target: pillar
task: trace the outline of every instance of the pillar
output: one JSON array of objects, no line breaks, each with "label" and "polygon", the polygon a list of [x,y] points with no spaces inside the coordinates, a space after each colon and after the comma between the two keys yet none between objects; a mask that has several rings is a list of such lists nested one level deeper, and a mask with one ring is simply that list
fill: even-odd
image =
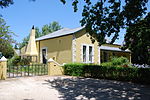
[{"label": "pillar", "polygon": [[0,79],[1,79],[5,80],[7,76],[7,59],[3,56],[0,60]]}]

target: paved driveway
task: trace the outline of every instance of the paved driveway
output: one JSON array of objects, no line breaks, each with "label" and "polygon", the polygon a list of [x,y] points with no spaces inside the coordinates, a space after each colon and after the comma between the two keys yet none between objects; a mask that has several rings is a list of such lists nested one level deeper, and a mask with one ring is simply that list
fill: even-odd
[{"label": "paved driveway", "polygon": [[24,77],[20,78],[8,79],[4,81],[0,79],[0,100],[61,100],[108,100],[112,99],[113,100],[150,100],[150,86],[141,85],[130,83],[116,81],[104,80],[99,80],[87,78],[80,78],[65,76],[57,76],[53,77],[45,76],[38,76],[34,77]]}]

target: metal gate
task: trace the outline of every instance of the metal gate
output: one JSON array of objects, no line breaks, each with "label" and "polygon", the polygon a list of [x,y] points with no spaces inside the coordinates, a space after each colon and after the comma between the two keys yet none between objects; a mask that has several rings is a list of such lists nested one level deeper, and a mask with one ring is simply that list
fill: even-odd
[{"label": "metal gate", "polygon": [[7,77],[11,78],[18,77],[30,76],[34,76],[47,75],[48,73],[48,66],[45,64],[33,64],[31,65],[16,66],[8,66],[7,71]]}]

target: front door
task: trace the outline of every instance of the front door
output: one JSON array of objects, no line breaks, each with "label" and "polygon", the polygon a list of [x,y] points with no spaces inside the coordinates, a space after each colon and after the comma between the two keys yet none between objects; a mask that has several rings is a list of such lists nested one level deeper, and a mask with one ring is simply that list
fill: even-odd
[{"label": "front door", "polygon": [[46,49],[42,49],[42,60],[43,64],[46,64],[47,62],[47,56],[46,58],[47,54],[45,53],[47,53]]}]

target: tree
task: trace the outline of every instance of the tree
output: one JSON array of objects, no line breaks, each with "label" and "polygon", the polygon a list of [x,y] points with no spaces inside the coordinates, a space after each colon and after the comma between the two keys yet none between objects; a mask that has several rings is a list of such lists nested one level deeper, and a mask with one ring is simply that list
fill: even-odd
[{"label": "tree", "polygon": [[61,29],[61,25],[59,25],[59,23],[55,21],[53,21],[53,22],[48,25],[49,24],[44,25],[42,28],[42,35],[40,36],[46,35],[53,32],[58,30]]},{"label": "tree", "polygon": [[[48,34],[58,30],[62,28],[60,24],[59,26],[59,23],[55,21],[53,21],[53,22],[49,24],[43,25],[42,30],[42,31],[41,33],[38,27],[35,27],[35,31],[36,29],[35,33],[36,31],[35,35],[35,38],[37,38]],[[24,38],[22,43],[19,44],[19,48],[21,48],[25,46],[25,44],[26,46],[29,40],[29,34],[28,36]]]},{"label": "tree", "polygon": [[[112,37],[110,43],[114,43],[115,40],[118,39],[119,33],[121,28],[126,28],[140,20],[142,16],[146,14],[146,9],[147,11],[146,2],[147,4],[148,0],[98,0],[94,3],[93,4],[93,0],[83,0],[85,3],[84,8],[82,13],[82,17],[83,17],[81,21],[81,26],[85,26],[86,30],[93,38],[92,40],[96,40],[95,39],[100,43],[98,44],[102,44],[106,42],[105,37]],[[8,4],[13,4],[13,0],[1,0],[0,2],[0,6],[3,7],[7,7],[10,5]],[[74,9],[75,13],[78,9],[78,3],[82,1],[80,0],[72,0],[72,5]],[[67,0],[59,0],[64,4],[65,4]],[[48,33],[45,30],[46,26],[45,27],[43,30],[45,31],[44,34]],[[37,1],[35,0],[29,0],[32,1]]]},{"label": "tree", "polygon": [[[14,0],[0,0],[0,6],[1,8],[10,7],[8,6],[14,4]],[[31,1],[36,1],[34,0],[28,0]]]},{"label": "tree", "polygon": [[15,2],[12,1],[14,0],[0,0],[0,7],[2,8],[7,7]]},{"label": "tree", "polygon": [[125,36],[125,43],[123,47],[121,48],[124,49],[129,48],[132,52],[132,61],[133,63],[144,64],[149,64],[150,66],[150,13],[148,13],[148,14],[145,18],[134,24],[130,26],[127,30],[127,32]]},{"label": "tree", "polygon": [[7,26],[5,21],[3,21],[5,20],[0,17],[0,52],[2,52],[3,56],[7,57],[8,58],[12,57],[14,53],[13,46],[12,48],[12,43],[14,43],[15,42],[12,37],[12,33],[13,34],[9,29],[9,26]]},{"label": "tree", "polygon": [[[91,3],[94,1],[90,0],[84,0],[85,2],[84,8],[82,13],[82,17],[83,17],[81,21],[81,26],[85,26],[87,33],[88,31],[90,35],[100,43],[98,44],[102,44],[106,42],[105,37],[112,37],[110,43],[114,43],[115,40],[118,39],[120,29],[128,27],[133,24],[139,21],[144,14],[146,14],[146,9],[147,11],[146,4],[149,1],[147,0],[97,0],[97,2],[95,3]],[[78,9],[78,3],[81,1],[77,0],[72,0],[72,5],[74,9],[75,13]],[[67,0],[59,0],[65,4]]]},{"label": "tree", "polygon": [[[36,34],[35,32],[35,38],[37,38],[41,36],[42,34],[37,26],[36,28],[35,26],[35,30]],[[29,39],[29,36],[28,37]]]}]

